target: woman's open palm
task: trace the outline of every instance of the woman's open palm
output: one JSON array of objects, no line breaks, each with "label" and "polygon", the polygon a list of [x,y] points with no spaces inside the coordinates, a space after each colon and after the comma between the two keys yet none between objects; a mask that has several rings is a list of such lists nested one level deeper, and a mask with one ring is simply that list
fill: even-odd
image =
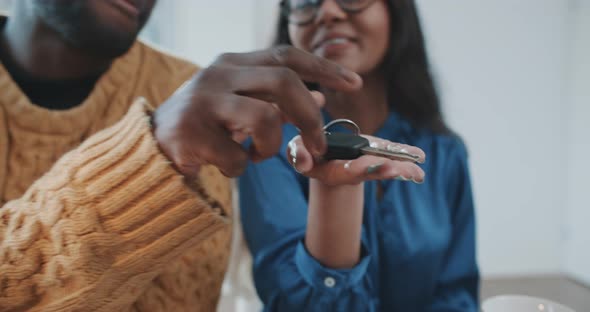
[{"label": "woman's open palm", "polygon": [[[353,160],[333,160],[329,161],[315,160],[305,147],[300,136],[296,136],[289,143],[287,151],[289,161],[294,168],[300,173],[308,177],[317,179],[328,185],[358,184],[364,181],[394,179],[413,181],[421,184],[424,180],[425,173],[417,164],[411,161],[397,160],[393,160],[375,156],[365,155]],[[367,135],[362,135],[370,141],[372,146],[380,148],[392,148],[402,150],[419,156],[419,162],[424,163],[426,155],[420,148],[408,145],[396,143],[390,141]]]}]

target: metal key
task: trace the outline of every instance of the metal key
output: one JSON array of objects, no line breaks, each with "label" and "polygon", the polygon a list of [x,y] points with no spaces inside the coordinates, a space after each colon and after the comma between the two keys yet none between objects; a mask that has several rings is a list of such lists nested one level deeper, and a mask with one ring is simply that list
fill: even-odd
[{"label": "metal key", "polygon": [[[403,149],[399,149],[394,146],[390,148],[384,149],[371,146],[369,140],[359,135],[360,130],[354,122],[346,119],[338,119],[333,121],[324,127],[327,143],[327,152],[321,157],[325,160],[333,160],[337,159],[344,160],[350,160],[358,158],[364,155],[371,155],[396,160],[419,162],[419,156],[408,152]],[[342,123],[351,125],[355,128],[356,132],[355,134],[336,132],[330,132],[326,130],[335,125]]]}]

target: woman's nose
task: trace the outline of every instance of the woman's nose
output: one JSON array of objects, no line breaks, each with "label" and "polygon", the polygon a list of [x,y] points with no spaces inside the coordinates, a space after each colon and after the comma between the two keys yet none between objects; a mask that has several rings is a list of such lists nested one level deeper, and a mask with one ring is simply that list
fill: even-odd
[{"label": "woman's nose", "polygon": [[329,24],[344,20],[347,16],[347,14],[338,4],[336,0],[325,0],[318,9],[318,13],[316,17],[316,23],[321,24]]}]

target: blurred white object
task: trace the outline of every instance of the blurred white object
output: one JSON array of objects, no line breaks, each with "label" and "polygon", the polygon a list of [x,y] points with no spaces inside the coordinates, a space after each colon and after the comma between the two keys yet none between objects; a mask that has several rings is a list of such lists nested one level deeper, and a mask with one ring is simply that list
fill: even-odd
[{"label": "blurred white object", "polygon": [[490,298],[485,301],[482,306],[482,311],[485,312],[575,312],[574,310],[557,303],[545,299],[519,295],[503,295]]},{"label": "blurred white object", "polygon": [[217,308],[217,312],[250,312],[262,310],[262,304],[256,292],[253,281],[252,272],[252,257],[243,236],[240,218],[238,200],[238,189],[234,180],[233,191],[233,232],[231,252],[229,265],[222,288],[220,300]]},{"label": "blurred white object", "polygon": [[0,0],[0,14],[5,15],[7,15],[9,12],[11,8],[12,4],[12,0]]}]

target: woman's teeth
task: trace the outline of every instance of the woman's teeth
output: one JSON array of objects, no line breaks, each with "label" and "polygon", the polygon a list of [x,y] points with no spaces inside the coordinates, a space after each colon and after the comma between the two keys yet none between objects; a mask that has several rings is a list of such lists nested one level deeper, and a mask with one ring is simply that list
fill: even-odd
[{"label": "woman's teeth", "polygon": [[348,42],[348,39],[344,38],[334,38],[332,39],[327,40],[323,43],[326,45],[331,44],[344,44]]}]

